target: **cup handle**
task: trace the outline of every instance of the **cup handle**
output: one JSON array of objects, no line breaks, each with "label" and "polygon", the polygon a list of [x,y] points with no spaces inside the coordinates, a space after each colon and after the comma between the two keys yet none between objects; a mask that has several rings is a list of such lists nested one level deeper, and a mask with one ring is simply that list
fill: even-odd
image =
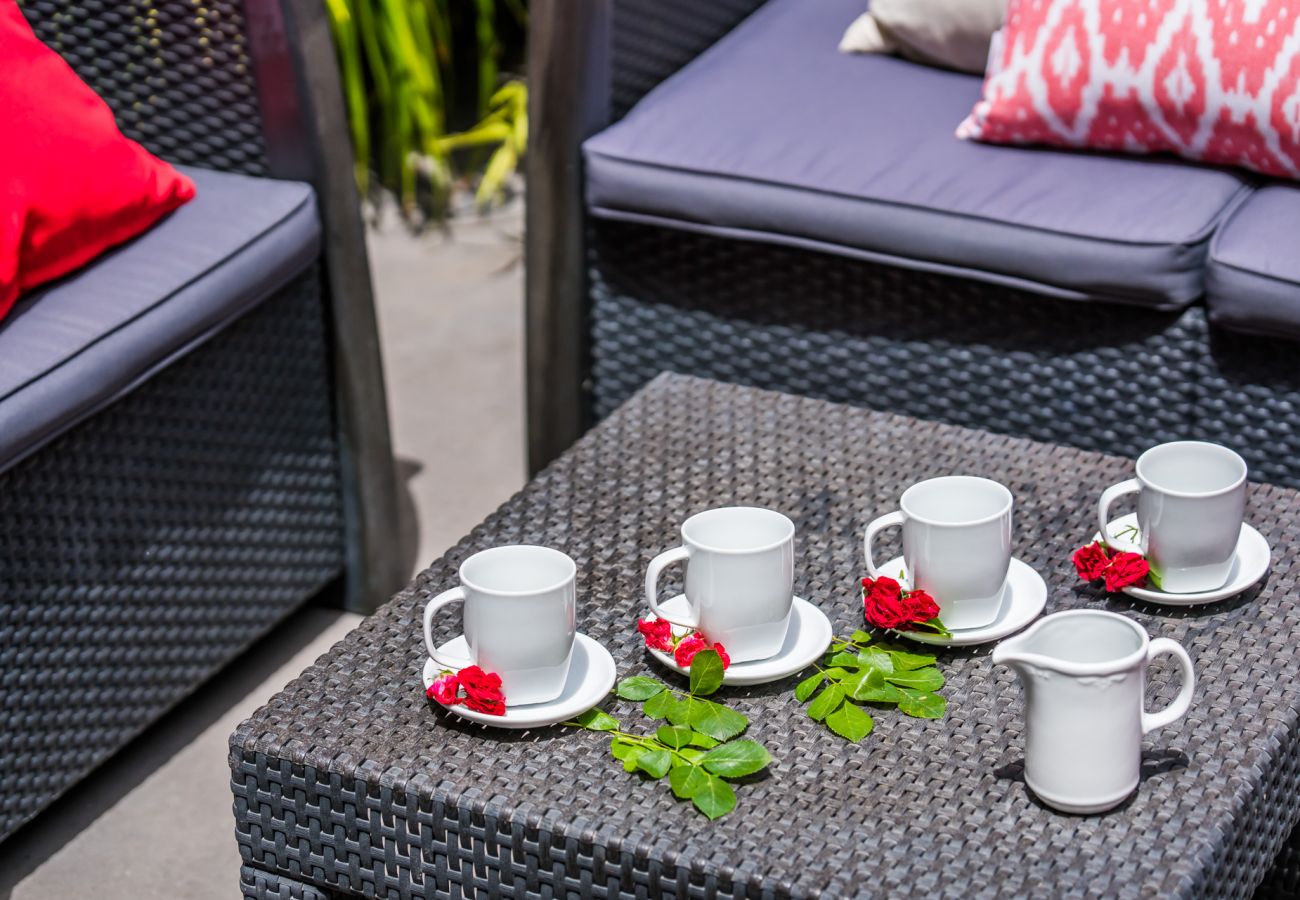
[{"label": "cup handle", "polygon": [[1111,506],[1119,497],[1131,493],[1137,493],[1140,489],[1140,482],[1136,479],[1129,479],[1125,481],[1107,488],[1102,494],[1098,503],[1098,520],[1099,530],[1103,541],[1113,548],[1121,552],[1130,552],[1142,554],[1142,550],[1139,545],[1126,539],[1110,537],[1107,530],[1109,519],[1109,511]]},{"label": "cup handle", "polygon": [[1155,729],[1168,725],[1180,718],[1187,712],[1194,692],[1195,678],[1192,662],[1184,648],[1175,640],[1164,638],[1156,638],[1149,643],[1147,654],[1148,663],[1160,654],[1174,655],[1178,661],[1182,675],[1182,687],[1177,697],[1164,709],[1155,713],[1149,713],[1144,710],[1142,714],[1142,727],[1144,735]]},{"label": "cup handle", "polygon": [[472,665],[473,661],[469,659],[439,654],[433,640],[432,629],[432,620],[435,613],[441,608],[452,603],[465,601],[465,594],[462,587],[456,587],[440,593],[428,603],[423,613],[423,632],[426,649],[432,659],[445,668],[456,670]]},{"label": "cup handle", "polygon": [[646,598],[651,609],[657,617],[686,628],[698,630],[698,621],[692,621],[682,617],[674,618],[665,614],[658,605],[657,600],[658,579],[663,569],[668,565],[689,559],[689,551],[686,547],[682,546],[664,552],[655,557],[650,563],[647,569],[645,583]]},{"label": "cup handle", "polygon": [[881,577],[873,557],[873,545],[876,535],[881,531],[890,527],[904,525],[904,516],[899,510],[874,519],[867,527],[865,531],[863,544],[865,561],[869,575],[873,578]]}]

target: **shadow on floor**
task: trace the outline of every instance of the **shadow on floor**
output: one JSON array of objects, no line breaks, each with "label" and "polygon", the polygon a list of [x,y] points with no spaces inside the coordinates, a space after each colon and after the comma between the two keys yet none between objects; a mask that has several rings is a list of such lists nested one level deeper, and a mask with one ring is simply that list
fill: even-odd
[{"label": "shadow on floor", "polygon": [[[344,614],[323,606],[335,599],[328,591],[317,603],[297,611],[162,718],[0,845],[0,900],[7,900],[26,877],[216,722],[222,715],[245,699],[296,654],[305,649]],[[138,847],[142,865],[149,859],[149,835],[145,834],[123,844]],[[177,810],[178,821],[186,816],[185,810]],[[234,842],[232,818],[230,842]],[[167,822],[158,822],[159,827],[167,828]]]}]

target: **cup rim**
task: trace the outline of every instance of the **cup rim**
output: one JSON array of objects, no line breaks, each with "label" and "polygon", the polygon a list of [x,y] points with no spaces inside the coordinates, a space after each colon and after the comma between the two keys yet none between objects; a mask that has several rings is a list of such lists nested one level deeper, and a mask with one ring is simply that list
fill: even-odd
[{"label": "cup rim", "polygon": [[[964,475],[950,475],[931,478],[916,482],[907,488],[900,497],[899,508],[907,518],[929,526],[938,527],[961,528],[984,524],[1000,519],[1010,511],[1014,502],[1014,497],[1009,488],[997,481],[982,476]],[[908,508],[908,497],[918,488],[938,482],[950,482],[952,481],[978,481],[993,485],[1003,494],[1004,502],[1000,509],[993,513],[982,517],[958,522],[941,521],[917,514]]]},{"label": "cup rim", "polygon": [[[686,519],[680,526],[680,532],[684,542],[693,547],[712,553],[732,555],[750,555],[769,551],[783,545],[792,539],[796,530],[793,521],[786,515],[778,511],[762,507],[750,506],[728,506],[713,508],[696,513]],[[771,517],[777,517],[784,522],[784,535],[780,538],[764,545],[739,549],[717,547],[692,538],[687,530],[691,523],[708,516],[724,512],[732,512],[738,510],[758,513]]]},{"label": "cup rim", "polygon": [[[1248,467],[1244,459],[1235,451],[1225,446],[1211,442],[1192,440],[1181,440],[1163,443],[1147,449],[1138,458],[1135,465],[1136,475],[1143,487],[1152,489],[1168,496],[1186,498],[1206,498],[1219,496],[1236,490],[1248,478]],[[1224,487],[1206,491],[1182,491],[1170,489],[1159,485],[1149,479],[1143,472],[1143,462],[1152,454],[1158,451],[1167,451],[1170,447],[1191,446],[1210,448],[1221,455],[1226,455],[1241,468],[1238,477],[1230,484]]]},{"label": "cup rim", "polygon": [[[505,597],[520,597],[546,593],[562,587],[573,581],[576,576],[576,563],[565,553],[546,546],[527,544],[508,544],[480,550],[464,560],[458,568],[458,577],[462,585],[480,593]],[[466,568],[473,562],[483,557],[514,554],[522,550],[532,553],[538,551],[545,555],[559,557],[566,563],[567,573],[565,577],[550,585],[520,590],[503,590],[485,587],[466,576]]]},{"label": "cup rim", "polygon": [[1009,650],[1018,657],[1018,661],[1075,676],[1091,676],[1108,675],[1127,670],[1146,659],[1151,638],[1144,628],[1136,621],[1128,617],[1108,610],[1094,609],[1074,609],[1056,612],[1043,617],[1029,629],[1007,643],[1032,639],[1038,631],[1054,621],[1083,617],[1093,617],[1107,619],[1121,623],[1139,637],[1139,646],[1128,654],[1097,662],[1079,662],[1051,657],[1030,651],[1017,652],[1013,649]]}]

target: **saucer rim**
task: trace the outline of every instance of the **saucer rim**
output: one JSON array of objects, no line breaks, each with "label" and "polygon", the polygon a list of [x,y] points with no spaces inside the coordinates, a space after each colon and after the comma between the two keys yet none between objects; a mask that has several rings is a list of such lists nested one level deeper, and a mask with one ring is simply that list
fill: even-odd
[{"label": "saucer rim", "polygon": [[[802,671],[821,657],[834,638],[834,628],[825,612],[814,604],[798,595],[793,595],[793,601],[801,611],[805,607],[825,622],[826,643],[816,654],[797,668],[789,669],[784,665],[779,674],[757,676],[752,673],[754,668],[775,664],[781,655],[733,664],[726,669],[723,676],[723,685],[736,687],[753,686],[779,681]],[[663,651],[647,647],[647,652],[661,664],[682,676],[689,676],[689,669],[680,667],[671,656]],[[676,594],[665,602],[670,602],[684,595]]]},{"label": "saucer rim", "polygon": [[[1011,562],[1033,576],[1041,587],[1041,600],[1031,616],[1010,626],[991,624],[980,628],[959,630],[948,637],[905,631],[892,631],[888,633],[923,645],[944,648],[976,646],[1002,640],[1026,628],[1041,616],[1046,608],[1049,591],[1046,581],[1036,568],[1018,557],[1013,556]],[[903,557],[899,556],[886,563],[882,570],[889,569],[895,563],[902,563]],[[1012,592],[1012,603],[1016,595]]]},{"label": "saucer rim", "polygon": [[[589,702],[582,700],[581,709],[576,697],[572,707],[563,707],[566,711],[561,715],[546,711],[558,708],[559,700],[520,705],[511,708],[507,702],[506,716],[495,716],[471,710],[463,705],[449,706],[434,701],[443,710],[468,721],[487,726],[515,730],[546,727],[554,725],[579,715],[599,705],[605,697],[609,695],[617,679],[617,663],[608,649],[601,642],[582,632],[576,632],[575,637],[575,647],[580,645],[590,654],[595,647],[609,662],[607,674],[599,680],[608,682],[598,694],[592,687],[590,695],[593,699]],[[436,662],[426,655],[421,671],[421,679],[426,690],[432,682],[427,676],[430,665],[437,666]],[[440,648],[460,639],[464,636],[458,634],[442,644]],[[588,696],[584,692],[580,697]]]},{"label": "saucer rim", "polygon": [[[1239,582],[1232,582],[1214,590],[1189,593],[1172,593],[1136,586],[1129,586],[1122,589],[1124,594],[1152,604],[1173,607],[1184,607],[1209,605],[1227,600],[1237,596],[1253,587],[1266,577],[1271,568],[1272,560],[1272,548],[1266,537],[1250,523],[1243,521],[1236,551],[1239,560],[1242,555],[1242,548],[1247,542],[1257,539],[1264,551],[1263,562],[1258,575],[1249,579],[1239,573],[1240,587],[1233,587]],[[1111,525],[1129,522],[1136,524],[1137,513],[1130,513],[1112,520]],[[1100,532],[1095,532],[1092,541],[1103,540]]]}]

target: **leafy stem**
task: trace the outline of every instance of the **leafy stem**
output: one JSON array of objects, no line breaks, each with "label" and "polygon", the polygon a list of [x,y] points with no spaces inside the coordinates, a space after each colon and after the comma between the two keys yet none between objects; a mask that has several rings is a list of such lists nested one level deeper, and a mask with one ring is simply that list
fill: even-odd
[{"label": "leafy stem", "polygon": [[689,799],[699,811],[713,820],[733,810],[737,801],[730,781],[760,772],[773,760],[767,750],[755,741],[739,737],[748,726],[748,718],[724,705],[704,698],[721,687],[723,667],[719,654],[710,648],[699,652],[691,663],[689,691],[681,691],[649,676],[634,676],[620,680],[614,692],[619,698],[642,703],[642,713],[651,719],[665,721],[650,735],[625,731],[618,719],[597,708],[562,724],[610,734],[610,752],[629,773],[638,772],[655,779],[667,777],[673,794],[680,799]]}]

